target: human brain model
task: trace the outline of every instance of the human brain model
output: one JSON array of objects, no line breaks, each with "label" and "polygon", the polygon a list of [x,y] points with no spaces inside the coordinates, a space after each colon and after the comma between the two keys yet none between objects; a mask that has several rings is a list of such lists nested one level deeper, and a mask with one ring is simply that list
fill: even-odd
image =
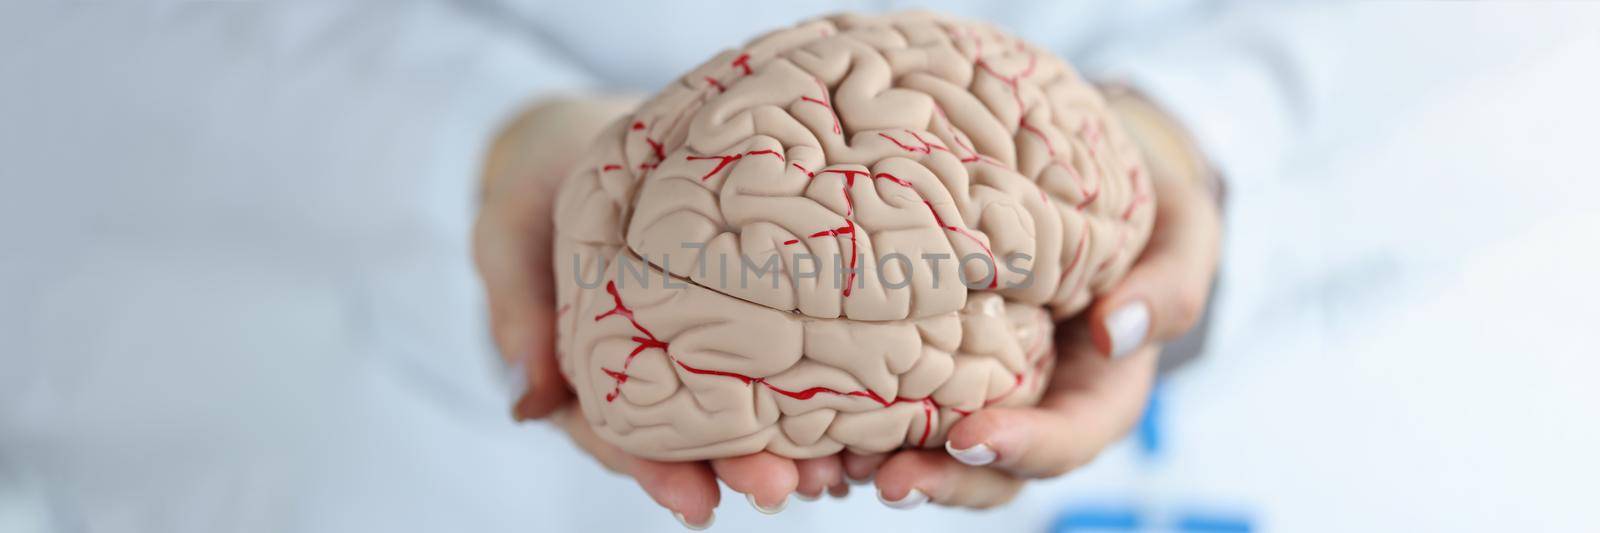
[{"label": "human brain model", "polygon": [[1093,87],[1052,54],[984,25],[919,13],[882,16],[839,15],[776,31],[704,63],[604,131],[559,192],[554,208],[560,368],[581,402],[582,413],[600,436],[634,454],[668,461],[736,456],[766,450],[792,458],[942,445],[949,426],[983,407],[1036,403],[1053,366],[1052,321],[1078,313],[1125,272],[1149,236],[1155,202],[1138,154]]}]

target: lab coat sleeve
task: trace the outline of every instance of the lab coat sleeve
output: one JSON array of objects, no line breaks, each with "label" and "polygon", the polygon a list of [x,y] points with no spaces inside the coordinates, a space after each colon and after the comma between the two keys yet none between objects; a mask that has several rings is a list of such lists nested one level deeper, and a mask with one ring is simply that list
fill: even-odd
[{"label": "lab coat sleeve", "polygon": [[1091,78],[1124,81],[1138,88],[1186,125],[1209,158],[1233,182],[1250,182],[1277,177],[1284,158],[1304,135],[1305,67],[1320,50],[1309,40],[1296,38],[1297,31],[1320,16],[1316,8],[1226,4],[1197,7],[1180,16],[1164,17],[1149,24],[1134,24],[1076,59]]}]

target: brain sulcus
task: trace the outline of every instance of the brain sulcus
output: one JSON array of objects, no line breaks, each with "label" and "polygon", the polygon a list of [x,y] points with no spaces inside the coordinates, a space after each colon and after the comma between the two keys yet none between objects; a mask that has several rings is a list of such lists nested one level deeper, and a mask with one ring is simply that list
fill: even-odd
[{"label": "brain sulcus", "polygon": [[705,62],[603,132],[559,190],[554,211],[560,368],[580,401],[583,415],[601,437],[637,455],[669,461],[737,456],[763,450],[794,458],[941,445],[950,424],[984,407],[1036,403],[1053,366],[1052,323],[1078,313],[1120,278],[1148,239],[1155,202],[1137,151],[1094,89],[1058,57],[988,26],[919,12],[878,16],[838,15],[775,31]]}]

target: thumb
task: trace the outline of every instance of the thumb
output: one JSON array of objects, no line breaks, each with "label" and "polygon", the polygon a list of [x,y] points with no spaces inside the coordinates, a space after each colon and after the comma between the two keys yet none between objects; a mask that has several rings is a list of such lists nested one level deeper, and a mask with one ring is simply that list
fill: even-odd
[{"label": "thumb", "polygon": [[484,283],[489,307],[491,333],[509,367],[520,370],[526,389],[518,393],[512,414],[519,420],[546,416],[570,397],[555,354],[556,322],[561,312],[556,308],[552,256],[553,225],[549,214],[558,185],[576,157],[606,124],[636,104],[637,98],[625,97],[584,97],[544,101],[523,113],[495,138],[484,167],[484,196],[474,231],[474,259]]},{"label": "thumb", "polygon": [[1219,255],[1220,221],[1216,205],[1207,192],[1190,183],[1168,179],[1153,184],[1158,201],[1155,224],[1149,244],[1121,282],[1098,300],[1090,311],[1091,331],[1095,346],[1103,353],[1113,357],[1121,357],[1148,343],[1170,340],[1180,336],[1196,324],[1204,311]]},{"label": "thumb", "polygon": [[523,217],[523,209],[499,205],[486,205],[480,212],[474,237],[475,258],[488,302],[491,334],[505,362],[513,371],[522,373],[513,381],[523,388],[513,391],[513,414],[518,420],[543,417],[565,400],[567,391],[561,377],[555,355],[555,326],[556,318],[549,253],[549,236],[534,229]]}]

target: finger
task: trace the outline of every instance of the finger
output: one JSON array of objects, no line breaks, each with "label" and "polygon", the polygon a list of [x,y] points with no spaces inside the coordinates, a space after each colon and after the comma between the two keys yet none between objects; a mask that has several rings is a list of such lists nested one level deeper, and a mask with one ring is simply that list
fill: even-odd
[{"label": "finger", "polygon": [[514,416],[519,419],[538,418],[546,415],[565,400],[568,393],[560,376],[554,352],[556,314],[551,286],[553,276],[549,256],[549,233],[533,231],[524,209],[512,205],[485,205],[480,212],[474,234],[475,261],[483,280],[489,305],[491,332],[502,357],[510,367],[522,373],[520,381],[524,390],[515,392]]},{"label": "finger", "polygon": [[1153,378],[1158,345],[1148,345],[1121,359],[1106,359],[1085,346],[1075,347],[1077,356],[1065,355],[1048,394],[1036,408],[986,408],[951,425],[946,446],[948,455],[965,464],[991,466],[1020,477],[1037,478],[1058,476],[1086,464],[1102,450],[1123,437],[1137,422],[1142,413]]},{"label": "finger", "polygon": [[841,482],[829,487],[828,493],[831,497],[838,498],[843,498],[847,497],[850,491],[850,487],[849,483]]},{"label": "finger", "polygon": [[654,501],[674,514],[678,520],[691,529],[702,529],[709,526],[714,519],[714,510],[720,500],[720,494],[713,471],[705,462],[659,462],[633,456],[605,441],[595,434],[581,415],[574,414],[571,406],[554,412],[551,417],[579,447],[595,458],[608,469],[632,477]]},{"label": "finger", "polygon": [[1149,242],[1143,253],[1119,284],[1096,301],[1089,314],[1095,345],[1101,352],[1115,357],[1124,355],[1147,342],[1172,340],[1194,326],[1203,312],[1216,268],[1220,241],[1220,222],[1215,204],[1208,194],[1199,187],[1176,180],[1161,180],[1153,184],[1158,201],[1155,225]]},{"label": "finger", "polygon": [[1024,482],[998,469],[964,465],[940,452],[932,450],[907,450],[893,454],[876,473],[879,500],[891,508],[908,509],[929,501],[940,505],[975,508],[988,508],[1008,502],[1015,497]]},{"label": "finger", "polygon": [[847,451],[843,453],[842,459],[847,479],[852,484],[863,484],[872,480],[878,468],[889,457],[885,453],[859,453]]},{"label": "finger", "polygon": [[796,497],[808,501],[813,501],[821,497],[824,491],[833,486],[844,484],[844,470],[843,461],[840,455],[836,454],[817,458],[797,460],[795,463],[799,478],[796,489]]},{"label": "finger", "polygon": [[711,466],[716,475],[733,490],[745,494],[751,505],[764,514],[774,514],[783,510],[786,506],[789,495],[794,492],[800,479],[795,461],[765,451],[739,457],[711,460]]}]

